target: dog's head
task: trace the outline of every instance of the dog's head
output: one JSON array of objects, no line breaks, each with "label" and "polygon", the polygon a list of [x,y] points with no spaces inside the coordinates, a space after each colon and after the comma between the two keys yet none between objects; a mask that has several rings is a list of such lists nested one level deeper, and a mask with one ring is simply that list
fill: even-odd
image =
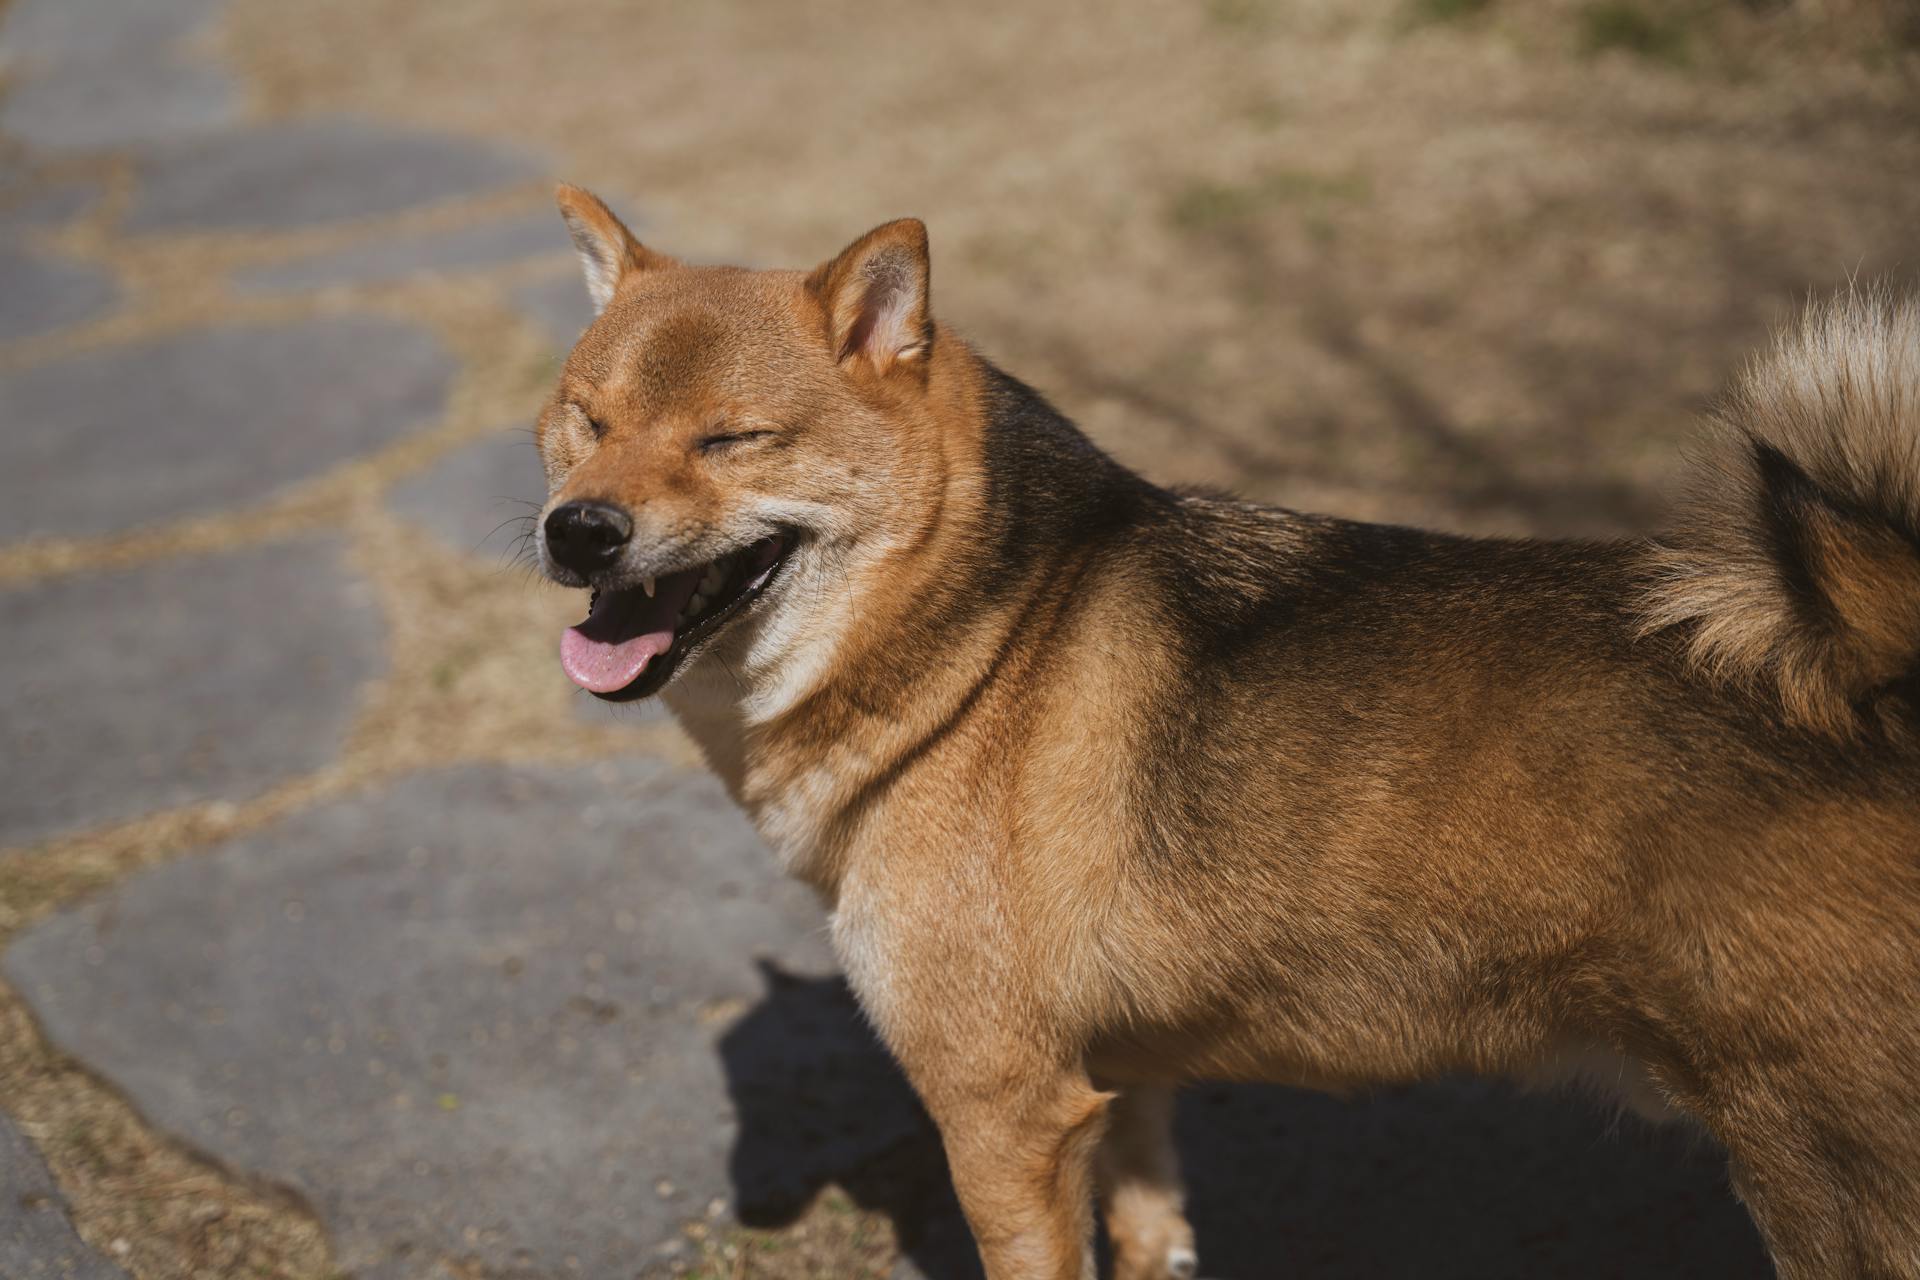
[{"label": "dog's head", "polygon": [[685,266],[642,246],[598,198],[564,186],[557,196],[599,314],[569,356],[536,432],[550,490],[537,529],[540,564],[554,582],[593,590],[588,617],[563,635],[560,657],[570,679],[604,699],[627,700],[655,694],[684,672],[721,680],[741,694],[787,675],[834,639],[857,570],[906,534],[913,510],[936,502],[940,480],[927,466],[927,397],[935,331],[928,313],[928,250],[923,224],[909,218],[882,225],[812,273]]}]

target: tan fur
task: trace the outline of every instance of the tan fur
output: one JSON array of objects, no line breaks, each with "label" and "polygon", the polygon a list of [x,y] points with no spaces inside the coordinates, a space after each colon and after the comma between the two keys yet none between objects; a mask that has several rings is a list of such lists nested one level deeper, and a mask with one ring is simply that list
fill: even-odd
[{"label": "tan fur", "polygon": [[[1779,698],[1794,721],[1842,737],[1858,730],[1861,701],[1910,669],[1920,648],[1920,549],[1912,540],[1920,519],[1920,305],[1857,289],[1810,313],[1802,327],[1781,337],[1770,357],[1754,365],[1728,398],[1698,462],[1691,496],[1674,537],[1656,556],[1663,578],[1647,599],[1650,626],[1690,625],[1689,654],[1709,675],[1762,689]],[[1771,445],[1827,494],[1869,501],[1875,516],[1904,527],[1905,536],[1882,523],[1863,523],[1836,508],[1813,512],[1803,552],[1827,607],[1808,609],[1781,583],[1778,548],[1761,513],[1769,495],[1755,455],[1755,443]]]},{"label": "tan fur", "polygon": [[[1792,529],[1829,610],[1810,625],[1782,610],[1743,498],[1696,508],[1687,532],[1665,546],[1480,542],[1358,525],[1151,487],[1099,454],[1041,402],[928,318],[927,241],[918,223],[889,223],[810,274],[668,266],[595,214],[583,256],[630,263],[568,363],[539,429],[556,505],[580,497],[620,504],[637,530],[619,574],[681,571],[783,526],[799,536],[779,581],[676,672],[664,696],[784,865],[821,893],[850,983],[941,1127],[956,1185],[992,1280],[1090,1278],[1091,1200],[1098,1191],[1124,1280],[1190,1275],[1192,1243],[1168,1136],[1170,1090],[1191,1078],[1266,1079],[1341,1090],[1459,1070],[1622,1078],[1637,1104],[1687,1114],[1727,1144],[1737,1182],[1789,1280],[1920,1272],[1920,760],[1908,734],[1807,733],[1776,713],[1831,731],[1865,704],[1889,731],[1907,722],[1914,591],[1887,496],[1912,497],[1912,432],[1911,309],[1830,327],[1743,391],[1738,421],[1782,441],[1814,483]],[[698,445],[714,423],[748,421],[770,433],[714,453]],[[1724,692],[1694,675],[1698,665],[1771,683],[1766,699]]]}]

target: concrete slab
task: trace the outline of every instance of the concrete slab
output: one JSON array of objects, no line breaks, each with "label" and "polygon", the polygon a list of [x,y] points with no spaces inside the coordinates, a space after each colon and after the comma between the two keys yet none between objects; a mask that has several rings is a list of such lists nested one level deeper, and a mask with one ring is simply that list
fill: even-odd
[{"label": "concrete slab", "polygon": [[339,751],[363,683],[382,669],[380,621],[370,592],[344,569],[336,539],[308,539],[110,573],[74,575],[0,591],[0,758],[0,847],[18,846],[60,831],[101,824],[201,799],[247,797],[284,778],[317,768]]},{"label": "concrete slab", "polygon": [[97,59],[128,53],[139,54],[181,42],[205,31],[220,16],[225,0],[71,0],[11,0],[0,28],[0,51],[8,57],[30,61]]},{"label": "concrete slab", "polygon": [[395,513],[431,532],[447,549],[500,562],[511,559],[516,539],[526,528],[524,520],[547,496],[544,476],[529,428],[519,425],[453,451],[423,471],[398,481],[389,493],[389,504]]},{"label": "concrete slab", "polygon": [[0,129],[39,151],[119,147],[189,137],[232,123],[238,118],[240,98],[230,78],[205,54],[188,43],[211,26],[224,6],[219,0],[16,0],[0,25],[0,53],[8,61],[11,82],[0,108]]},{"label": "concrete slab", "polygon": [[[294,1186],[318,1209],[344,1265],[384,1277],[428,1277],[451,1254],[493,1274],[630,1276],[658,1271],[680,1238],[678,1225],[735,1194],[728,1170],[743,1120],[802,1080],[864,1110],[851,1141],[871,1148],[899,1140],[859,1074],[880,1058],[847,1004],[814,1004],[793,1015],[740,1014],[767,1002],[774,978],[756,969],[756,955],[813,982],[829,966],[819,910],[805,891],[782,878],[713,780],[652,761],[630,760],[574,769],[477,766],[413,777],[314,809],[214,851],[161,866],[27,932],[6,954],[3,967],[57,1042],[128,1091],[145,1115],[226,1162]],[[847,1115],[784,1121],[798,1181],[817,1178],[803,1145],[814,1133],[844,1144]]]},{"label": "concrete slab", "polygon": [[10,341],[71,326],[105,311],[120,294],[112,274],[90,265],[47,253],[33,252],[0,241],[0,341]]},{"label": "concrete slab", "polygon": [[279,489],[385,444],[437,416],[456,364],[433,337],[422,330],[382,318],[354,316],[316,320],[278,328],[213,330],[94,350],[0,376],[0,538],[98,535],[224,507],[258,504]]},{"label": "concrete slab", "polygon": [[0,1275],[12,1280],[126,1280],[126,1272],[80,1239],[70,1221],[66,1204],[38,1151],[6,1114],[0,1112]]},{"label": "concrete slab", "polygon": [[514,291],[513,300],[541,332],[545,333],[557,351],[563,353],[569,350],[594,317],[591,301],[578,267],[556,272],[554,276],[524,285]]},{"label": "concrete slab", "polygon": [[537,256],[574,257],[558,214],[545,212],[463,226],[447,231],[374,238],[337,250],[253,268],[236,274],[234,286],[244,292],[269,293],[398,280],[413,276],[488,268]]},{"label": "concrete slab", "polygon": [[161,49],[135,56],[72,60],[20,73],[0,107],[0,130],[43,152],[109,149],[190,139],[238,121],[241,97],[228,74],[196,55]]},{"label": "concrete slab", "polygon": [[81,180],[59,180],[42,183],[23,177],[0,184],[0,232],[12,232],[30,228],[50,228],[75,220],[92,208],[100,199],[101,189],[97,182]]},{"label": "concrete slab", "polygon": [[[394,484],[387,501],[396,514],[418,526],[450,550],[508,568],[525,525],[519,519],[537,510],[545,495],[545,483],[531,437],[525,427],[515,427],[452,452],[427,469]],[[607,703],[579,690],[571,706],[581,723],[624,728],[657,726],[671,718],[659,699],[623,704]],[[586,593],[580,592],[578,600],[581,616],[586,612]]]},{"label": "concrete slab", "polygon": [[270,125],[148,149],[140,161],[141,186],[124,224],[134,233],[294,228],[373,217],[487,192],[540,175],[544,167],[520,152],[479,141],[400,130],[349,119],[310,119]]}]

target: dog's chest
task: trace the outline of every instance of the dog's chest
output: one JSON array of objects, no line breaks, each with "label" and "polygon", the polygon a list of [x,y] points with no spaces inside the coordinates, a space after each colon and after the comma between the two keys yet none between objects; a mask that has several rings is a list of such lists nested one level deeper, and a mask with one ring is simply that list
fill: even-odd
[{"label": "dog's chest", "polygon": [[807,877],[807,869],[818,865],[828,851],[829,834],[843,805],[847,784],[842,772],[825,762],[802,767],[775,782],[749,785],[747,807],[756,827],[787,873]]},{"label": "dog's chest", "polygon": [[848,789],[849,766],[838,749],[806,754],[778,742],[752,741],[744,717],[737,707],[716,708],[688,697],[672,704],[680,723],[787,873],[813,880],[808,871],[820,861],[835,816]]},{"label": "dog's chest", "polygon": [[857,883],[846,886],[830,918],[830,939],[850,986],[884,1041],[892,1045],[898,1033],[898,1004],[900,995],[895,978],[897,967],[892,961],[894,942],[889,918]]}]

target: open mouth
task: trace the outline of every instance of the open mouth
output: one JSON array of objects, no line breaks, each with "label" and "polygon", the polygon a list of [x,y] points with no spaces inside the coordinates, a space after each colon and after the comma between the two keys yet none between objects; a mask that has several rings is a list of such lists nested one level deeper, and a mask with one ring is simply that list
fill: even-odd
[{"label": "open mouth", "polygon": [[560,651],[562,667],[576,685],[608,701],[627,701],[648,696],[663,688],[689,651],[735,617],[776,579],[793,544],[790,535],[772,535],[708,563],[651,580],[643,586],[593,591],[588,618],[563,632]]}]

